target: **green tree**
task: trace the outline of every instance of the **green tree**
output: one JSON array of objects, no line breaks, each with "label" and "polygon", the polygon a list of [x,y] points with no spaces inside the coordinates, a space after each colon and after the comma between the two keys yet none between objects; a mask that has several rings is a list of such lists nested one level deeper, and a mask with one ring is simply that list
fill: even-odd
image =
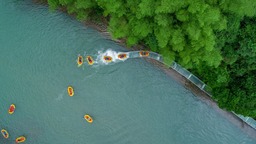
[{"label": "green tree", "polygon": [[256,118],[255,95],[256,49],[256,41],[255,37],[256,29],[255,25],[256,15],[256,0],[188,0],[184,1],[178,0],[142,0],[134,1],[112,0],[48,0],[51,9],[58,9],[56,8],[66,9],[68,13],[74,15],[80,20],[98,18],[104,16],[108,21],[108,29],[115,39],[124,39],[129,47],[138,44],[144,44],[150,49],[163,55],[166,64],[170,64],[174,60],[186,68],[192,71],[210,86],[213,88],[213,95],[215,99],[221,107]]},{"label": "green tree", "polygon": [[205,65],[201,65],[200,67],[194,68],[194,71],[204,79],[213,89],[213,94],[214,98],[218,101],[219,106],[226,109],[246,116],[250,116],[256,119],[256,91],[255,93],[256,85],[256,74],[255,76],[256,68],[256,40],[255,36],[256,32],[256,25],[255,27],[256,17],[250,18],[246,17],[240,22],[241,18],[230,15],[229,19],[228,28],[224,31],[216,33],[219,36],[217,40],[218,46],[222,46],[222,53],[223,59],[222,63],[219,67],[215,68],[210,67]]}]

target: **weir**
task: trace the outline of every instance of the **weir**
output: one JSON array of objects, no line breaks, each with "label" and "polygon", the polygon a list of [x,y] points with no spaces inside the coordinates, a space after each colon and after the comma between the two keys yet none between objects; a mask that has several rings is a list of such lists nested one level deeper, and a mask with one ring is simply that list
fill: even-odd
[{"label": "weir", "polygon": [[[212,92],[212,89],[197,77],[177,63],[173,61],[171,65],[170,66],[165,63],[164,63],[163,59],[161,55],[157,53],[149,51],[146,51],[150,54],[147,56],[142,56],[141,57],[140,52],[146,52],[144,51],[139,51],[121,52],[117,52],[110,49],[103,53],[101,51],[96,59],[96,63],[103,63],[108,64],[104,61],[103,57],[105,56],[109,56],[113,58],[113,62],[119,62],[124,61],[130,58],[150,58],[156,60],[160,62],[179,73],[180,74],[195,85],[209,96],[212,97],[211,90]],[[239,114],[236,114],[235,112],[231,112],[238,117],[243,121],[256,130],[256,122],[253,118],[244,116]],[[123,60],[118,60],[118,54],[122,54],[120,53],[127,54],[127,59]]]},{"label": "weir", "polygon": [[[117,52],[110,49],[109,49],[104,52],[100,52],[99,50],[97,57],[93,57],[93,60],[94,58],[96,64],[100,64],[102,63],[107,64],[112,62],[116,63],[114,62],[119,62],[124,61],[131,58],[149,58],[154,59],[162,63],[164,63],[163,60],[162,56],[159,54],[154,52],[148,51],[138,51],[122,52]],[[118,57],[119,54],[126,54],[127,56],[127,58],[122,60],[121,61]],[[105,62],[104,57],[104,56],[108,56],[112,58],[112,61],[110,62]],[[142,56],[141,57],[140,52],[147,52],[150,54],[147,56]]]},{"label": "weir", "polygon": [[[211,97],[212,97],[211,90],[213,90],[198,78],[190,72],[184,68],[180,65],[175,62],[173,62],[169,68],[171,68],[175,70],[177,72],[183,76],[199,88],[203,91],[208,95]],[[244,117],[243,115],[237,114],[235,112],[231,112],[238,117],[243,121],[256,130],[256,122],[253,118],[249,117]]]}]

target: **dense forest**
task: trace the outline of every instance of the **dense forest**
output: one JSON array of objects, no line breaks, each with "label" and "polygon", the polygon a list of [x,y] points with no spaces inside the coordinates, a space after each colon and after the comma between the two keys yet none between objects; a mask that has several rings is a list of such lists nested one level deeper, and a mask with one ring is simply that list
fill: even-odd
[{"label": "dense forest", "polygon": [[135,1],[115,0],[47,0],[51,10],[64,9],[70,14],[74,15],[80,20],[98,20],[102,18],[106,19],[108,23],[108,30],[112,35],[114,39],[124,39],[128,46],[132,46],[138,44],[146,45],[150,50],[162,54],[166,63],[169,64],[174,60],[191,71],[211,87],[214,99],[218,102],[219,106],[223,108],[237,113],[256,118],[256,37],[256,0],[139,0]]}]

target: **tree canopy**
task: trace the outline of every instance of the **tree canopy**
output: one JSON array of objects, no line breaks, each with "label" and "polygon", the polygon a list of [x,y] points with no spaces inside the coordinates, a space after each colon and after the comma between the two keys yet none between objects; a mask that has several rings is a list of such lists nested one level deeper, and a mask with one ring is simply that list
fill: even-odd
[{"label": "tree canopy", "polygon": [[255,37],[256,29],[255,23],[256,19],[256,0],[188,0],[184,1],[178,0],[140,0],[134,1],[112,0],[47,0],[51,9],[65,8],[69,14],[74,14],[77,18],[81,20],[99,17],[105,17],[108,21],[108,29],[115,39],[124,38],[128,46],[132,46],[139,43],[145,45],[151,50],[162,54],[166,63],[169,64],[174,60],[186,68],[195,73],[212,88],[214,97],[218,102],[221,107],[231,110],[244,115],[256,118],[256,98],[255,85],[256,79],[255,74],[256,70],[256,41]]}]

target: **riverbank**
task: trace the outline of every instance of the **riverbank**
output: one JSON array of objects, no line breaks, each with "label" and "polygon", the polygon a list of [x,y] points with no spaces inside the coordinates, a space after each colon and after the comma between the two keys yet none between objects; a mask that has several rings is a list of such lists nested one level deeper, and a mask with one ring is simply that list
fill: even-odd
[{"label": "riverbank", "polygon": [[[191,91],[197,96],[209,105],[211,105],[217,111],[221,114],[226,117],[233,123],[242,129],[242,130],[247,131],[254,133],[255,133],[255,130],[253,129],[239,118],[232,113],[221,109],[218,107],[216,102],[209,96],[205,93],[199,89],[193,84],[184,77],[179,74],[174,70],[169,68],[162,64],[157,62],[157,61],[149,59],[146,60],[149,61],[149,62],[162,69],[165,73],[169,75],[178,82]],[[107,23],[102,22],[90,21],[86,21],[84,22],[83,22],[85,26],[93,28],[99,31],[103,36],[116,42],[120,45],[124,47],[126,47],[125,44],[125,40],[123,39],[113,40],[111,35],[107,30]],[[146,47],[141,45],[137,45],[127,49],[136,50],[146,49]],[[65,12],[65,8],[64,8],[60,10]]]},{"label": "riverbank", "polygon": [[151,63],[155,66],[159,68],[164,71],[167,75],[171,77],[177,82],[184,86],[184,87],[190,91],[197,97],[208,105],[212,107],[216,111],[224,117],[226,118],[232,123],[238,127],[252,137],[256,139],[256,130],[241,119],[231,112],[227,111],[223,109],[219,108],[217,102],[212,99],[209,95],[200,89],[195,85],[183,76],[176,71],[171,68],[169,68],[161,63],[155,60],[149,59],[146,60]]},{"label": "riverbank", "polygon": [[[164,71],[167,75],[173,78],[174,80],[182,85],[196,96],[198,97],[207,104],[211,106],[213,108],[219,113],[226,118],[232,123],[254,138],[256,139],[256,130],[241,119],[231,112],[227,111],[223,109],[219,108],[217,102],[212,99],[209,95],[200,89],[195,85],[183,76],[171,68],[153,59],[147,59],[145,60]],[[108,39],[112,40],[116,42],[120,45],[127,48],[135,51],[136,50],[142,50],[147,49],[145,46],[141,45],[137,45],[130,48],[128,48],[125,44],[125,40],[113,40],[110,33],[108,32],[107,31],[107,27],[106,23],[102,23],[90,21],[85,21],[84,23],[86,27],[87,26],[97,30],[98,31],[104,36]]]}]

